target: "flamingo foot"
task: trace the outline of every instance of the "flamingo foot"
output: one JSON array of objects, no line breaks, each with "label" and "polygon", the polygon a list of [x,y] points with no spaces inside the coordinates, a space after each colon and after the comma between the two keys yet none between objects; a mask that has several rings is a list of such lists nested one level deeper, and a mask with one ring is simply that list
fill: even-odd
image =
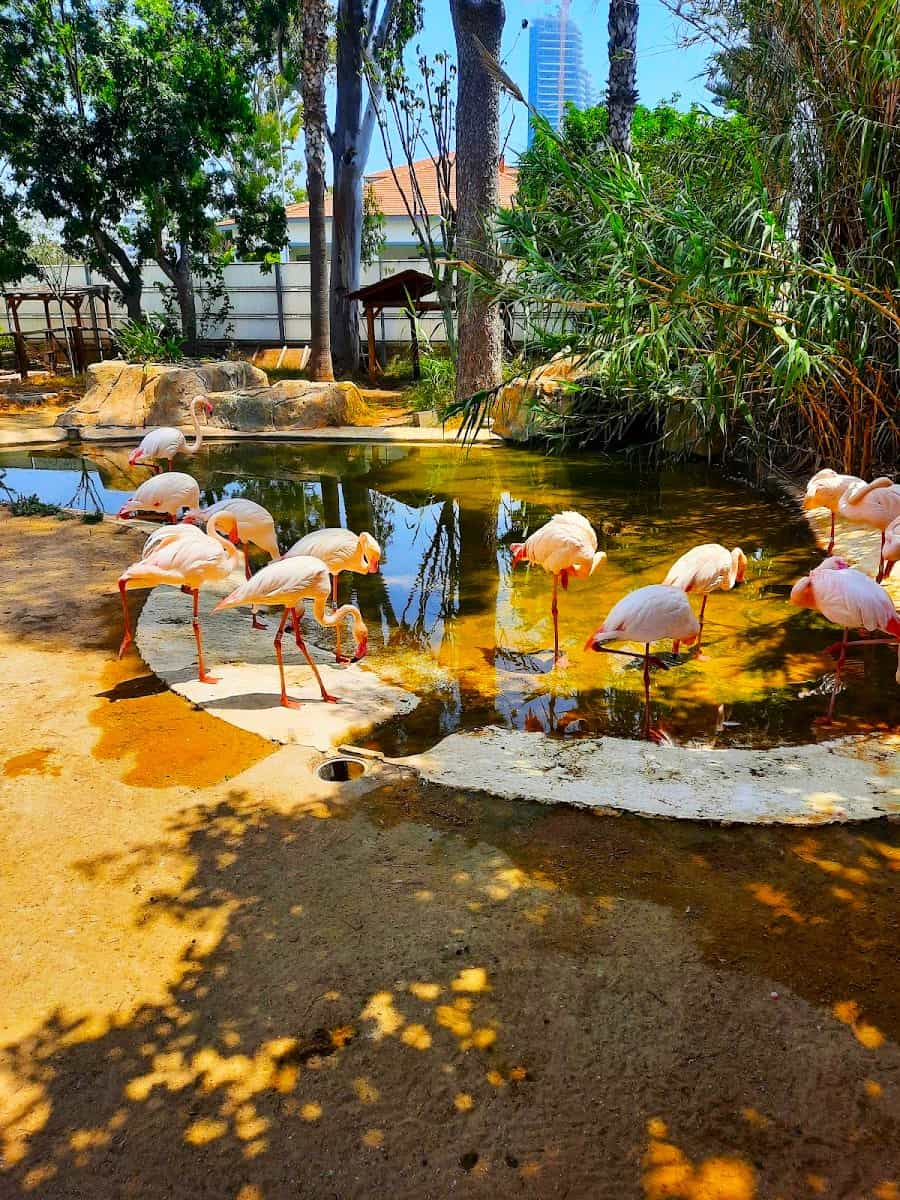
[{"label": "flamingo foot", "polygon": [[126,634],[123,638],[120,645],[118,653],[118,658],[121,659],[133,642],[133,638],[130,634]]},{"label": "flamingo foot", "polygon": [[256,630],[266,630],[269,626],[254,613],[252,616],[252,628]]},{"label": "flamingo foot", "polygon": [[710,656],[703,651],[698,649],[694,656],[694,662],[706,662],[710,661]]},{"label": "flamingo foot", "polygon": [[202,672],[198,672],[198,682],[211,685],[215,684],[220,682],[220,678],[209,674],[204,671]]},{"label": "flamingo foot", "polygon": [[813,726],[830,727],[835,723],[832,717],[826,715],[822,715],[813,719]]},{"label": "flamingo foot", "polygon": [[280,705],[288,709],[301,709],[303,706],[301,702],[291,698],[286,695],[282,695],[280,699]]},{"label": "flamingo foot", "polygon": [[566,654],[561,654],[555,658],[553,665],[552,670],[567,670],[570,666],[570,662]]},{"label": "flamingo foot", "polygon": [[646,733],[646,740],[658,745],[672,745],[671,740],[666,732],[660,728],[656,727],[650,727]]},{"label": "flamingo foot", "polygon": [[339,698],[330,694],[326,692],[322,692],[322,698],[323,702],[330,703],[339,703]]}]

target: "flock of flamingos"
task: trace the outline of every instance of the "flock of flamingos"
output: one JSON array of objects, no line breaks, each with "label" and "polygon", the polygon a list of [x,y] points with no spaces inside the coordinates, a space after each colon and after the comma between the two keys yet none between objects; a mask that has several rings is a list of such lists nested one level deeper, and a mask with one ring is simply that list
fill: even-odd
[{"label": "flock of flamingos", "polygon": [[[336,660],[358,662],[367,652],[367,628],[357,607],[336,605],[340,572],[376,572],[382,551],[371,533],[325,528],[305,535],[282,555],[278,546],[274,520],[263,506],[243,498],[226,499],[202,510],[198,483],[192,476],[171,470],[175,455],[196,453],[201,443],[197,412],[211,409],[205,398],[197,397],[191,406],[198,437],[189,446],[179,429],[163,428],[150,431],[128,460],[132,465],[148,464],[157,473],[141,485],[117,514],[121,518],[144,514],[168,517],[170,524],[150,534],[139,561],[126,568],[119,580],[125,628],[120,657],[132,641],[125,590],[170,585],[192,596],[199,682],[218,682],[205,669],[199,611],[199,588],[226,580],[236,568],[244,567],[245,581],[217,604],[214,611],[250,606],[254,628],[266,628],[257,615],[259,605],[283,609],[274,642],[283,706],[296,709],[300,703],[287,695],[282,652],[283,633],[290,628],[318,683],[323,701],[333,702],[301,635],[300,615],[307,600],[318,623],[336,629]],[[837,656],[835,683],[823,723],[830,723],[848,648],[853,645],[897,644],[900,683],[900,616],[881,582],[900,558],[900,486],[883,476],[870,482],[824,468],[809,481],[803,507],[831,512],[831,536],[826,558],[792,587],[791,602],[816,611],[843,630],[843,639],[828,650]],[[675,655],[680,645],[695,646],[699,656],[707,600],[714,590],[729,590],[744,579],[746,559],[742,549],[707,543],[690,549],[673,564],[662,583],[638,588],[617,601],[584,648],[642,659],[645,695],[644,736],[659,740],[650,723],[650,668],[671,665],[650,653],[652,645],[671,638]],[[557,588],[567,589],[570,577],[589,577],[606,560],[591,524],[578,512],[563,512],[512,548],[513,562],[539,565],[553,577],[554,668],[560,666]],[[834,554],[835,514],[856,525],[877,529],[881,534],[880,566],[875,580]],[[356,647],[350,660],[342,653],[341,624],[346,618],[351,622]],[[251,544],[269,555],[271,562],[252,574],[247,549]],[[641,643],[642,653],[610,648],[609,642]],[[849,640],[850,630],[884,633],[886,637]],[[702,597],[698,615],[692,610],[689,593]]]}]

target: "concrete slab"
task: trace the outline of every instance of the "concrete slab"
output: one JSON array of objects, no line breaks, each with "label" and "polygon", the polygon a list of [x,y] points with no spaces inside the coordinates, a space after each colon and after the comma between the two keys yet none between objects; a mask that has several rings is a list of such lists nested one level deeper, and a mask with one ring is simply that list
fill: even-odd
[{"label": "concrete slab", "polygon": [[389,762],[412,768],[426,781],[510,798],[651,816],[742,823],[817,824],[900,814],[900,737],[850,738],[822,744],[763,751],[671,748],[617,738],[559,740],[540,734],[490,727],[476,733],[452,734],[427,753]]},{"label": "concrete slab", "polygon": [[0,448],[6,447],[11,448],[32,445],[30,446],[50,445],[68,440],[67,431],[62,428],[50,427],[15,427],[0,429]]},{"label": "concrete slab", "polygon": [[288,635],[283,642],[289,696],[304,702],[300,710],[284,709],[279,702],[279,681],[272,643],[277,626],[272,610],[268,632],[252,630],[248,610],[235,610],[213,615],[211,609],[242,578],[238,575],[231,582],[201,592],[201,614],[207,670],[220,678],[215,685],[202,684],[196,680],[195,645],[190,625],[190,599],[175,588],[159,587],[150,594],[138,622],[136,641],[144,661],[163,682],[198,707],[238,727],[279,743],[304,746],[325,752],[360,737],[385,720],[412,711],[419,699],[410,693],[382,682],[365,664],[335,665],[332,652],[313,641],[328,635],[308,618],[302,631],[328,691],[339,698],[338,704],[323,703],[311,671]]}]

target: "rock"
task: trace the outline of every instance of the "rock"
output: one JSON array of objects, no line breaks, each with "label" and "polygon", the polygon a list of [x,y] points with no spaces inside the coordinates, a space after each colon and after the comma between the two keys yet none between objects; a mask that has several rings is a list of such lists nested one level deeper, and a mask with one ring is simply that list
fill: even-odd
[{"label": "rock", "polygon": [[284,380],[273,385],[220,393],[209,393],[208,397],[214,408],[210,424],[251,432],[270,430],[320,428],[359,424],[369,410],[356,386],[350,382],[316,383],[306,381]]},{"label": "rock", "polygon": [[576,381],[584,361],[580,356],[560,355],[525,375],[513,379],[501,389],[494,404],[492,431],[506,440],[517,442],[528,442],[535,434],[532,411],[536,404],[550,404],[562,414],[568,406],[571,392],[565,385]]},{"label": "rock", "polygon": [[267,371],[280,370],[294,370],[299,371],[305,369],[310,357],[311,351],[309,346],[302,347],[277,347],[260,349],[252,356],[251,361],[253,365]]},{"label": "rock", "polygon": [[414,416],[414,422],[416,427],[423,428],[437,428],[442,424],[441,420],[436,411],[432,409],[418,411]]},{"label": "rock", "polygon": [[244,361],[225,361],[186,366],[167,364],[132,364],[117,359],[88,366],[89,386],[83,398],[59,417],[56,424],[64,427],[83,426],[106,426],[147,427],[190,424],[190,402],[196,394],[225,393],[248,387],[266,387],[268,380],[264,372]]}]

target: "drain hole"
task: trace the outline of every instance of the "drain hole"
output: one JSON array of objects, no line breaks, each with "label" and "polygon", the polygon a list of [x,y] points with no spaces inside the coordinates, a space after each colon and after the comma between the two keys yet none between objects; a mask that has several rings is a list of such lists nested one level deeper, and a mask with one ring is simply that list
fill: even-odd
[{"label": "drain hole", "polygon": [[341,757],[329,760],[321,764],[316,770],[316,774],[320,779],[331,782],[346,782],[357,778],[363,774],[365,769],[364,765],[361,761],[354,759]]}]

